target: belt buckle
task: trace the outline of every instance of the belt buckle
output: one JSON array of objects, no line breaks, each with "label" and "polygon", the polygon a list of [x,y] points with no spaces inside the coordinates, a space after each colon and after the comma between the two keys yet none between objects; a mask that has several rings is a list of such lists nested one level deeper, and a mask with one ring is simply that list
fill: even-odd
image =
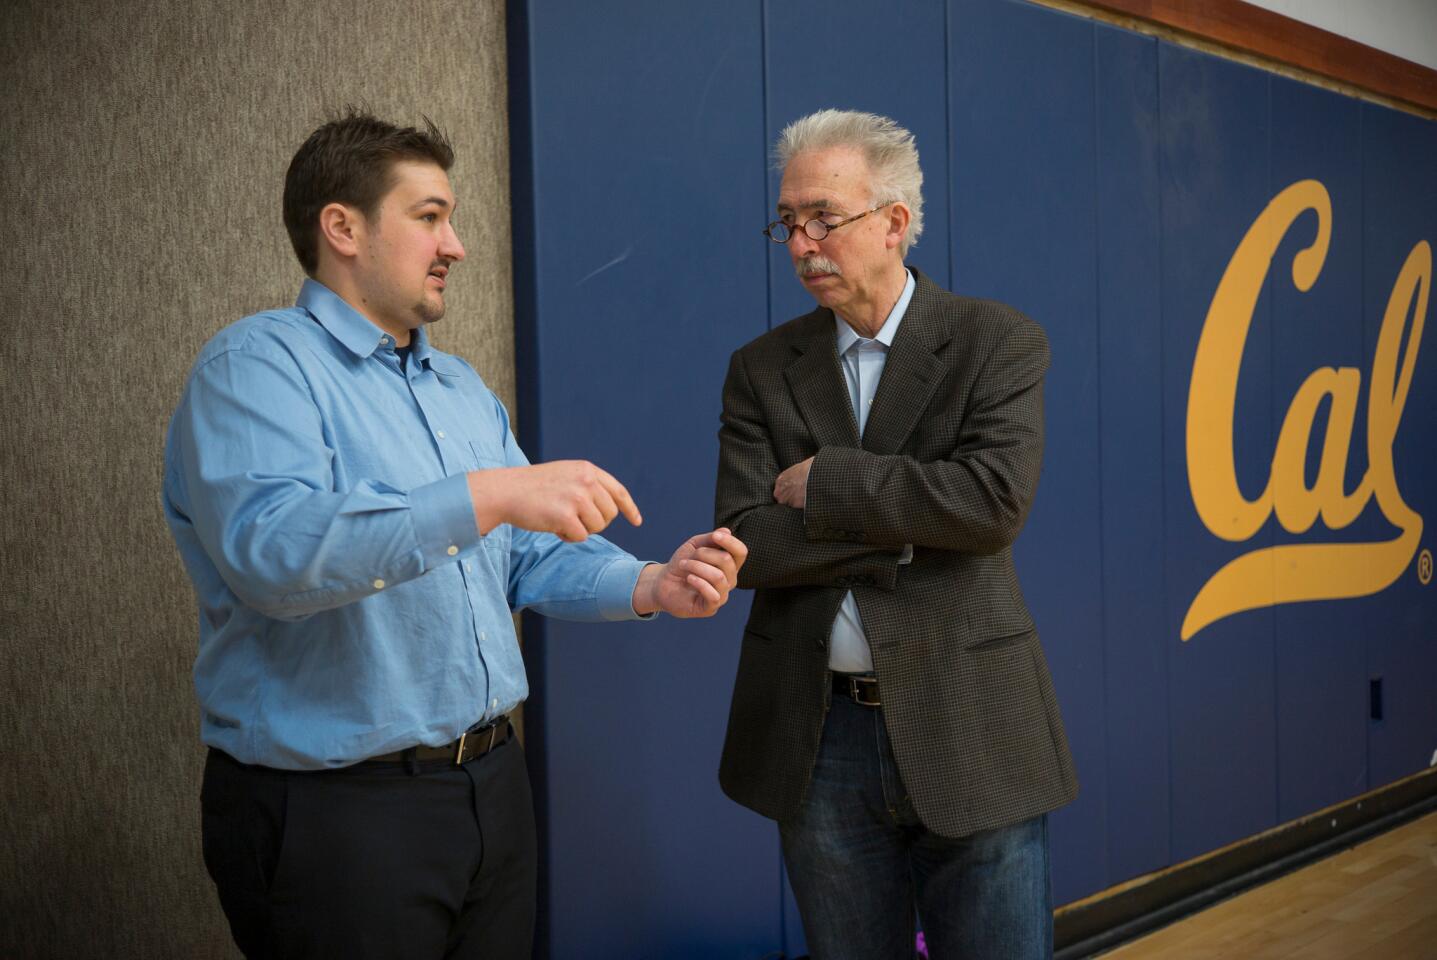
[{"label": "belt buckle", "polygon": [[857,704],[868,707],[881,707],[881,699],[867,700],[863,695],[862,691],[866,685],[871,684],[875,689],[878,683],[873,678],[850,676],[848,679],[850,696]]},{"label": "belt buckle", "polygon": [[465,746],[471,733],[476,734],[476,740],[487,729],[489,735],[487,744],[474,755],[481,756],[486,754],[492,750],[496,739],[499,724],[497,720],[476,731],[464,731],[456,743],[456,749],[453,761],[455,765],[462,765],[466,760],[464,753]]}]

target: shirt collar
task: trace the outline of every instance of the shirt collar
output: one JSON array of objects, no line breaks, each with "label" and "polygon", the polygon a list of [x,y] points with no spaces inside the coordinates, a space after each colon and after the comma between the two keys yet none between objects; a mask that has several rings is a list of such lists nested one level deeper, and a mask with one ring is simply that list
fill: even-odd
[{"label": "shirt collar", "polygon": [[386,334],[325,285],[313,279],[305,279],[295,304],[311,313],[326,331],[358,357],[366,358],[373,354]]},{"label": "shirt collar", "polygon": [[422,365],[430,366],[432,361],[437,359],[439,355],[432,347],[429,341],[425,326],[421,326],[412,330],[410,343],[411,351],[411,357]]},{"label": "shirt collar", "polygon": [[[880,343],[886,348],[891,346],[900,324],[912,298],[916,287],[914,276],[910,271],[905,270],[906,280],[903,291],[879,331],[872,340]],[[834,319],[836,326],[837,352],[840,356],[861,339],[849,324],[835,314]]]},{"label": "shirt collar", "polygon": [[[306,279],[296,300],[296,306],[305,309],[315,317],[323,328],[358,358],[369,358],[388,334],[357,311],[346,301],[323,284],[312,279]],[[417,362],[447,375],[457,375],[447,357],[432,348],[424,326],[411,330],[411,357]]]}]

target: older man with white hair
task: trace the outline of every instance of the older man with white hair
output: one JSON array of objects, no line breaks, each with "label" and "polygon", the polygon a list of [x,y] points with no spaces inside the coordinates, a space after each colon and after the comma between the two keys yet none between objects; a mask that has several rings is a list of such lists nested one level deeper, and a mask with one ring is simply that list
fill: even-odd
[{"label": "older man with white hair", "polygon": [[910,960],[916,911],[933,958],[1014,960],[1052,955],[1052,925],[1046,814],[1076,796],[1077,780],[1038,636],[1019,589],[1011,551],[1036,491],[1043,446],[1042,382],[1050,356],[1042,328],[1010,306],[949,294],[903,260],[922,232],[922,175],[913,135],[889,119],[865,113],[823,109],[784,129],[775,150],[783,173],[776,218],[763,232],[787,249],[799,279],[819,306],[747,344],[733,355],[724,389],[716,516],[752,549],[738,584],[756,591],[743,642],[719,779],[730,798],[776,820],[811,952],[821,960]]}]

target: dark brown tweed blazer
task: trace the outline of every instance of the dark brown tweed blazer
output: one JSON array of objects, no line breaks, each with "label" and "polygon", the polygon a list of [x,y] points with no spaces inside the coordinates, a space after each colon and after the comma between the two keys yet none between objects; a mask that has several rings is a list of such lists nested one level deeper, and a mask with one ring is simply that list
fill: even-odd
[{"label": "dark brown tweed blazer", "polygon": [[[833,313],[821,308],[768,332],[733,354],[724,389],[715,516],[751,548],[739,585],[757,590],[744,637],[719,775],[728,796],[770,818],[787,819],[797,811],[807,790],[829,701],[828,636],[845,591],[853,590],[873,655],[888,730],[901,775],[922,821],[935,833],[955,837],[1020,821],[1073,800],[1077,782],[1047,666],[1015,574],[1010,548],[1025,520],[1039,477],[1043,440],[1042,381],[1050,356],[1041,327],[1006,305],[952,295],[915,270],[916,289],[887,359],[861,442],[837,355]],[[778,505],[771,494],[780,471],[813,455],[805,511]],[[897,564],[903,544],[913,544],[912,564]]]}]

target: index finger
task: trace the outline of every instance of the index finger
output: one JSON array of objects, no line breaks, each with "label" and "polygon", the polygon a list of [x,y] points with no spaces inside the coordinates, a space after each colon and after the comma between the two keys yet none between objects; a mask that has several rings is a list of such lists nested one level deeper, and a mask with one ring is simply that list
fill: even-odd
[{"label": "index finger", "polygon": [[606,471],[599,469],[599,482],[612,496],[619,510],[632,525],[639,526],[643,522],[642,517],[634,501],[627,490],[619,481]]}]

